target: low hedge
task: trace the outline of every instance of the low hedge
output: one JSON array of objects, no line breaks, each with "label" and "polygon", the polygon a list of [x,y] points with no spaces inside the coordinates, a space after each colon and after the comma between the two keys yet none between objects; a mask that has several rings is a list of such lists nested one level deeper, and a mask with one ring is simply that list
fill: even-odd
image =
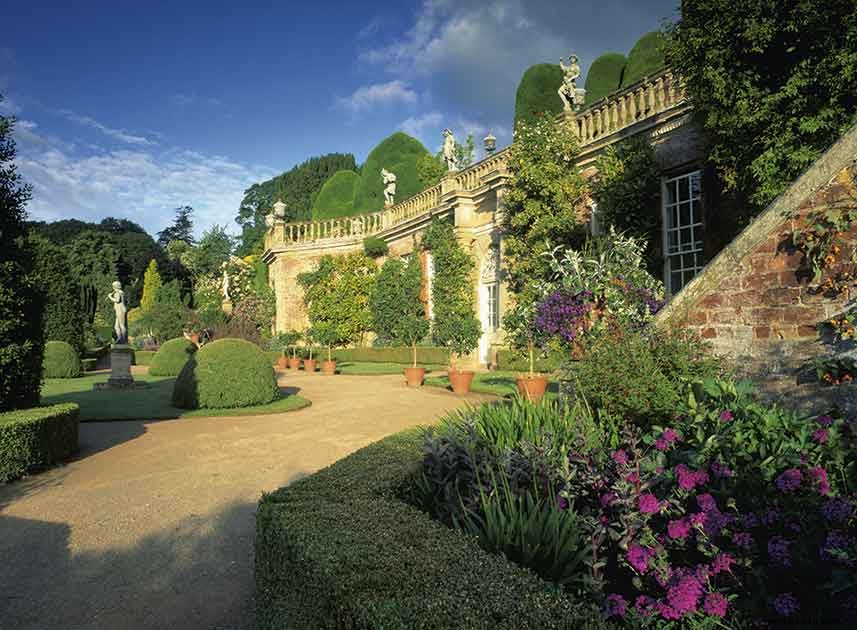
[{"label": "low hedge", "polygon": [[150,364],[149,370],[149,374],[153,376],[177,376],[191,357],[196,352],[197,348],[195,344],[183,337],[179,337],[165,342],[155,354]]},{"label": "low hedge", "polygon": [[0,482],[5,482],[20,477],[28,472],[55,464],[72,454],[78,448],[79,414],[79,406],[74,403],[64,403],[51,406],[19,410],[0,414]]},{"label": "low hedge", "polygon": [[[527,357],[523,356],[519,353],[515,353],[509,350],[500,350],[497,354],[497,369],[501,370],[510,371],[527,372],[529,369],[529,361]],[[568,358],[567,356],[556,354],[549,354],[545,357],[536,356],[534,363],[536,372],[551,373],[559,369]]]},{"label": "low hedge", "polygon": [[81,374],[81,360],[76,350],[69,343],[62,341],[49,341],[45,344],[43,362],[43,373],[46,378],[78,378]]},{"label": "low hedge", "polygon": [[82,368],[84,372],[90,372],[95,370],[97,365],[97,359],[91,358],[86,358],[81,360]]},{"label": "low hedge", "polygon": [[136,350],[134,354],[134,364],[140,366],[150,366],[157,351]]},{"label": "low hedge", "polygon": [[598,629],[611,627],[591,605],[574,601],[522,567],[481,549],[475,540],[436,521],[398,497],[401,487],[420,465],[422,440],[416,431],[408,431],[377,442],[324,469],[271,494],[264,495],[257,512],[256,559],[256,624],[260,630],[292,628],[359,628],[364,630],[447,629]]},{"label": "low hedge", "polygon": [[[332,351],[333,359],[340,362],[364,362],[412,364],[412,348],[403,346],[392,346],[390,347],[355,348],[339,348]],[[417,352],[418,364],[428,364],[445,365],[449,363],[449,352],[447,348],[430,346],[417,346]],[[313,348],[313,357],[322,360],[327,358],[327,348]],[[309,356],[306,347],[298,349],[298,356],[305,358]]]}]

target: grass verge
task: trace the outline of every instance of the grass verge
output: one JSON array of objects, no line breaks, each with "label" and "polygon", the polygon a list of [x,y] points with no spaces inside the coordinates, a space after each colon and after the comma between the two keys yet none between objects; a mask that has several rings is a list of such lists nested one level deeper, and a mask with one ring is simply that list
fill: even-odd
[{"label": "grass verge", "polygon": [[[508,397],[513,395],[517,392],[516,379],[519,373],[512,371],[492,371],[490,372],[477,372],[474,376],[471,386],[471,391],[475,393],[481,393],[495,395],[501,397]],[[446,375],[426,377],[425,385],[450,389],[450,382]],[[550,380],[548,386],[547,397],[556,397],[559,393],[559,382],[555,380]]]}]

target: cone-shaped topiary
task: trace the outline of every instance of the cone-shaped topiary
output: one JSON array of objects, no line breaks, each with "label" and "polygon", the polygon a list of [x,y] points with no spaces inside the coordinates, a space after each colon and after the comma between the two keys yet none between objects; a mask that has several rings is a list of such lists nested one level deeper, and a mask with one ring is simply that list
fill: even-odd
[{"label": "cone-shaped topiary", "polygon": [[347,170],[340,170],[326,181],[313,202],[312,215],[313,220],[320,220],[354,215],[354,198],[361,178],[355,171]]},{"label": "cone-shaped topiary", "polygon": [[522,77],[517,89],[515,111],[515,123],[522,121],[530,122],[537,114],[544,113],[548,115],[562,113],[563,105],[557,91],[563,82],[563,72],[558,64],[543,63],[534,65],[527,69]]},{"label": "cone-shaped topiary", "polygon": [[663,35],[656,31],[643,35],[634,46],[629,54],[621,82],[621,87],[627,87],[647,76],[651,76],[666,65],[664,50],[666,43]]},{"label": "cone-shaped topiary", "polygon": [[401,201],[422,191],[417,165],[421,157],[429,153],[419,140],[401,132],[396,132],[384,140],[371,151],[361,169],[361,177],[355,197],[354,214],[380,211],[384,206],[383,184],[380,169],[385,168],[397,176],[395,201]]},{"label": "cone-shaped topiary", "polygon": [[623,73],[627,62],[625,56],[619,53],[605,53],[594,60],[588,71],[585,85],[586,93],[585,103],[588,105],[597,101],[618,89],[622,82]]},{"label": "cone-shaped topiary", "polygon": [[196,345],[187,339],[180,337],[168,341],[163,344],[152,359],[149,369],[149,374],[155,376],[177,376],[193,354],[197,349]]},{"label": "cone-shaped topiary", "polygon": [[174,406],[187,409],[204,408],[237,408],[269,403],[279,398],[279,390],[273,369],[268,358],[262,350],[252,343],[242,339],[226,338],[209,343],[202,347],[184,367],[174,386],[172,401]]},{"label": "cone-shaped topiary", "polygon": [[48,341],[45,345],[43,364],[43,373],[46,378],[78,378],[81,374],[81,365],[80,358],[77,352],[69,343],[62,341]]}]

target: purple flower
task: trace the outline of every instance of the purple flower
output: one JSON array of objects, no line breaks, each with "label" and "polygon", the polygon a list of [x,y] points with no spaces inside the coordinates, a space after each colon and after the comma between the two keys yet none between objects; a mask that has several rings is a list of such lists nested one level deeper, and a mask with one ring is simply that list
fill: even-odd
[{"label": "purple flower", "polygon": [[662,438],[658,438],[655,442],[655,448],[660,451],[666,451],[669,447],[669,442]]},{"label": "purple flower", "polygon": [[693,575],[686,575],[680,579],[676,585],[668,589],[667,598],[670,606],[680,615],[694,612],[697,608],[699,600],[702,594],[702,587],[699,581]]},{"label": "purple flower", "polygon": [[592,293],[587,291],[574,294],[564,290],[557,290],[547,296],[537,305],[534,322],[537,329],[546,335],[558,337],[563,341],[567,343],[574,341],[585,322],[585,318],[592,307]]},{"label": "purple flower", "polygon": [[854,506],[847,499],[836,497],[827,501],[822,508],[823,515],[828,521],[835,522],[845,522],[851,517],[854,512]]},{"label": "purple flower", "polygon": [[565,498],[561,496],[557,496],[557,506],[559,510],[563,511],[567,510],[569,506],[569,502]]},{"label": "purple flower", "polygon": [[780,492],[785,493],[790,493],[797,489],[801,485],[802,479],[802,475],[800,470],[796,468],[790,468],[782,473],[776,480],[776,485]]},{"label": "purple flower", "polygon": [[725,410],[721,412],[720,417],[720,421],[725,422],[729,422],[733,419],[733,415],[731,411],[729,410]]},{"label": "purple flower", "polygon": [[645,493],[640,496],[638,500],[638,506],[640,511],[645,514],[652,514],[658,512],[660,508],[658,500],[652,493]]},{"label": "purple flower", "polygon": [[607,596],[605,603],[607,617],[613,616],[624,617],[627,610],[627,603],[622,595],[613,593]]},{"label": "purple flower", "polygon": [[711,471],[713,475],[717,478],[724,478],[733,476],[733,472],[727,465],[720,462],[714,461],[710,466]]},{"label": "purple flower", "polygon": [[847,564],[853,564],[853,562],[849,562],[847,552],[849,545],[849,540],[841,531],[835,530],[831,530],[827,535],[823,546],[819,553],[822,559],[835,561]]},{"label": "purple flower", "polygon": [[711,494],[705,493],[706,494],[701,494],[696,497],[697,503],[701,510],[708,511],[717,510],[717,505],[715,500]]},{"label": "purple flower", "polygon": [[763,513],[761,517],[762,524],[766,526],[770,526],[777,520],[779,516],[779,512],[774,508],[770,508]]},{"label": "purple flower", "polygon": [[759,524],[759,520],[754,512],[749,512],[743,516],[742,520],[743,524],[743,527],[749,529],[757,527]]},{"label": "purple flower", "polygon": [[820,495],[827,495],[830,491],[830,487],[827,472],[823,467],[818,466],[809,469],[808,474],[810,478],[814,483]]},{"label": "purple flower", "polygon": [[722,572],[730,572],[732,564],[736,562],[735,558],[730,553],[718,553],[713,560],[711,564],[711,571],[714,576]]},{"label": "purple flower", "polygon": [[635,602],[635,608],[639,615],[646,617],[653,614],[656,602],[652,597],[645,595],[639,595]]},{"label": "purple flower", "polygon": [[774,536],[769,540],[767,548],[769,556],[773,561],[783,566],[787,567],[791,566],[791,557],[789,551],[789,545],[792,543],[780,536]]},{"label": "purple flower", "polygon": [[710,615],[720,617],[725,617],[728,606],[728,601],[721,593],[713,592],[706,595],[703,606],[703,610]]},{"label": "purple flower", "polygon": [[611,492],[609,492],[600,496],[600,505],[606,508],[613,504],[617,498],[615,494]]},{"label": "purple flower", "polygon": [[628,463],[628,458],[627,453],[621,449],[616,451],[612,454],[612,458],[616,463],[620,465],[624,465]]},{"label": "purple flower", "polygon": [[828,427],[832,425],[833,421],[832,417],[828,415],[821,415],[816,418],[816,422],[823,427]]},{"label": "purple flower", "polygon": [[627,557],[629,563],[638,573],[643,574],[648,570],[648,563],[650,558],[654,556],[654,552],[651,550],[635,544],[630,546]]},{"label": "purple flower", "polygon": [[688,519],[683,518],[681,519],[669,521],[667,528],[669,537],[678,540],[686,538],[689,535],[691,527]]},{"label": "purple flower", "polygon": [[790,616],[799,609],[799,604],[797,598],[790,592],[778,594],[773,603],[773,607],[778,614],[782,616]]},{"label": "purple flower", "polygon": [[732,541],[735,546],[741,549],[749,550],[753,542],[753,537],[749,533],[743,532],[735,532],[732,536]]},{"label": "purple flower", "polygon": [[819,428],[813,431],[811,435],[814,440],[819,443],[822,444],[826,442],[829,436],[829,431],[825,428]]}]

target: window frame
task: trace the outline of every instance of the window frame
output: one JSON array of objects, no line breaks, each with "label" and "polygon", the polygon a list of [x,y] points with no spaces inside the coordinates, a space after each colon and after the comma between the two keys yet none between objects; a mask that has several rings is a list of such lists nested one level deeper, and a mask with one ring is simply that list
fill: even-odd
[{"label": "window frame", "polygon": [[486,315],[488,332],[494,332],[500,329],[500,319],[499,315],[500,311],[500,282],[494,282],[485,284],[486,290]]},{"label": "window frame", "polygon": [[[704,216],[703,174],[701,169],[695,169],[661,179],[662,243],[664,260],[663,277],[665,289],[668,295],[675,295],[695,277],[706,266],[703,260],[705,223]],[[686,225],[681,222],[681,207],[682,203],[689,203],[689,215],[691,222]],[[682,250],[681,231],[690,230],[690,247]],[[669,203],[668,187],[672,184],[676,185],[675,203]],[[677,252],[671,253],[669,238],[671,233],[676,234]],[[694,263],[687,268],[682,263],[681,258],[688,255],[693,256]],[[681,196],[681,180],[686,180],[688,196],[685,200]],[[680,286],[674,287],[672,277],[674,273],[680,274]],[[698,192],[694,197],[693,178],[697,178]],[[673,227],[672,217],[674,208],[677,222]],[[673,269],[674,259],[678,259],[680,267]]]}]

